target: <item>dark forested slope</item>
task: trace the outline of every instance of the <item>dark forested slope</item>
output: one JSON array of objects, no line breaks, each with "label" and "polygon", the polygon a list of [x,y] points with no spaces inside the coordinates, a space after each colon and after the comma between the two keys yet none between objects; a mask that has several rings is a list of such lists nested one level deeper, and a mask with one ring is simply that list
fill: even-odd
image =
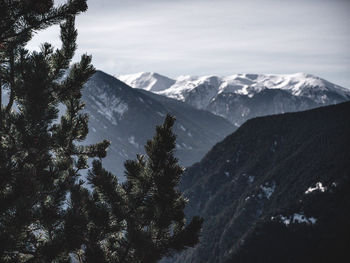
[{"label": "dark forested slope", "polygon": [[200,245],[177,257],[173,262],[334,262],[342,262],[337,260],[346,254],[346,244],[349,244],[350,200],[350,102],[302,112],[285,114],[256,118],[248,121],[235,132],[217,145],[198,163],[189,168],[183,178],[181,187],[190,201],[187,211],[188,216],[197,214],[205,218],[205,222]]}]

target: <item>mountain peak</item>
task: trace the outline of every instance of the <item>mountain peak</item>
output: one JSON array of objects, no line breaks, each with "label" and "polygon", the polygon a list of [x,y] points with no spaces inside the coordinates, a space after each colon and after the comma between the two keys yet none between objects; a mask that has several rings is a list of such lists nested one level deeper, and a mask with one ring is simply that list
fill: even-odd
[{"label": "mountain peak", "polygon": [[[88,143],[95,143],[104,139],[112,141],[107,158],[104,161],[106,168],[117,174],[124,170],[124,161],[135,157],[137,153],[143,153],[143,146],[154,132],[154,127],[162,123],[166,114],[169,113],[177,117],[177,121],[174,130],[177,135],[177,156],[183,165],[189,165],[197,161],[217,142],[233,131],[235,129],[228,121],[209,112],[196,109],[176,100],[166,98],[144,90],[134,89],[116,78],[101,71],[97,71],[89,80],[85,85],[83,91],[83,98],[86,103],[85,112],[89,114],[89,129],[93,132],[90,132],[87,138]],[[152,77],[158,77],[156,74],[148,73],[139,73],[139,76],[146,76],[152,74]]]},{"label": "mountain peak", "polygon": [[175,83],[175,80],[169,78],[165,76],[159,74],[155,72],[139,72],[139,73],[123,75],[117,75],[116,77],[130,86],[134,88],[144,89],[145,90],[155,92],[159,92],[169,88],[171,86]]},{"label": "mountain peak", "polygon": [[186,75],[180,76],[174,80],[153,72],[143,72],[141,73],[119,76],[120,79],[132,87],[146,90],[161,95],[182,101],[196,108],[207,110],[215,114],[226,118],[231,121],[234,125],[238,126],[248,119],[257,116],[287,112],[304,110],[323,105],[335,104],[341,102],[350,100],[350,90],[346,89],[314,75],[301,72],[290,74],[264,74],[242,73],[225,76],[208,75],[204,76],[196,76]]},{"label": "mountain peak", "polygon": [[[141,72],[139,73],[116,76],[122,81],[134,88],[143,89],[181,100],[185,98],[187,93],[201,85],[205,84],[206,86],[210,85],[218,93],[232,93],[251,96],[265,89],[280,89],[285,90],[296,96],[304,96],[308,97],[310,93],[314,93],[318,91],[327,91],[334,92],[343,97],[349,96],[350,90],[346,89],[312,74],[301,72],[290,74],[254,74],[250,73],[246,74],[242,73],[225,76],[208,75],[204,76],[200,76],[182,75],[175,79],[175,80],[154,72]],[[318,102],[322,103],[321,98]]]}]

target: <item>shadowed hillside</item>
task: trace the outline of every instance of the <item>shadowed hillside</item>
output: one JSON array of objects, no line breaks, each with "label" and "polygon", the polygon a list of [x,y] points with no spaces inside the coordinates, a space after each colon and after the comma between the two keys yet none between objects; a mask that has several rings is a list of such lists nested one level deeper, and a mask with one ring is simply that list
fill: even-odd
[{"label": "shadowed hillside", "polygon": [[345,245],[349,240],[350,199],[349,195],[350,161],[350,103],[343,103],[338,105],[325,107],[303,112],[278,115],[252,119],[240,127],[237,131],[215,146],[201,161],[188,169],[181,186],[190,201],[186,215],[198,214],[206,219],[200,244],[177,258],[174,262],[305,262],[309,262],[316,258],[324,260],[319,262],[331,262],[330,259],[346,255]]}]

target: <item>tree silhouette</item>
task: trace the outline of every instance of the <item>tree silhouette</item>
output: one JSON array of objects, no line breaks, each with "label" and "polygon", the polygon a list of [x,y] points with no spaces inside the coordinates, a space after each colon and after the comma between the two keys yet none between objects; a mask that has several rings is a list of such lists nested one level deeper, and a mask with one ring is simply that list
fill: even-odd
[{"label": "tree silhouette", "polygon": [[[194,245],[197,241],[202,220],[196,217],[186,227],[183,212],[186,200],[176,188],[182,170],[173,155],[175,136],[171,131],[174,119],[168,115],[163,126],[158,127],[155,138],[146,145],[147,155],[126,163],[127,182],[120,184],[116,177],[103,169],[101,159],[106,156],[108,141],[86,146],[81,145],[88,133],[88,116],[80,111],[85,107],[80,97],[83,86],[95,72],[89,56],[83,55],[78,63],[70,65],[76,49],[75,15],[87,10],[86,0],[70,0],[65,4],[56,7],[51,0],[0,0],[0,160],[0,262],[71,262],[74,258],[81,262],[154,262],[162,257]],[[49,43],[44,43],[39,52],[31,52],[24,48],[35,32],[60,23],[62,47],[56,50]],[[82,170],[89,169],[88,158],[94,159],[88,178],[93,189],[90,193],[83,185]]]}]

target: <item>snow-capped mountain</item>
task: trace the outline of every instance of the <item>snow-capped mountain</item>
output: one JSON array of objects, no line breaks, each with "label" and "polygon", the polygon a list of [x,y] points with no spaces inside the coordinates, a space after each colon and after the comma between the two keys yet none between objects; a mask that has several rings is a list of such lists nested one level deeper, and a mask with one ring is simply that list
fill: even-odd
[{"label": "snow-capped mountain", "polygon": [[[118,76],[121,80],[125,81],[131,86],[135,88],[148,90],[161,95],[183,101],[199,109],[203,109],[208,110],[217,115],[225,117],[233,123],[238,126],[248,119],[253,117],[280,113],[304,110],[324,105],[334,104],[350,100],[350,90],[344,88],[329,82],[314,75],[302,73],[280,75],[266,74],[237,74],[223,77],[215,76],[205,76],[201,77],[185,76],[181,76],[174,80],[168,78],[155,73],[138,73],[138,74]],[[168,80],[163,82],[160,89],[158,81],[165,78]]]},{"label": "snow-capped mountain", "polygon": [[142,91],[134,89],[115,78],[99,70],[86,84],[83,90],[83,99],[86,103],[86,111],[89,115],[89,133],[87,139],[87,143],[94,143],[104,139],[108,139],[112,142],[104,163],[107,168],[120,177],[124,169],[123,164],[126,159],[135,159],[137,153],[144,153],[144,144],[155,134],[155,126],[163,123],[166,114],[169,113],[178,118],[173,129],[177,135],[177,155],[182,165],[188,166],[201,159],[208,150],[216,143],[221,140],[235,129],[233,125],[223,118],[215,115],[207,111],[195,109],[187,104],[176,100],[157,95],[147,91]]},{"label": "snow-capped mountain", "polygon": [[124,75],[119,75],[115,77],[122,81],[128,85],[132,87],[142,87],[142,89],[149,91],[155,92],[159,92],[167,89],[171,86],[175,84],[175,80],[169,78],[161,75],[157,73],[152,73],[142,72],[140,73]]}]

